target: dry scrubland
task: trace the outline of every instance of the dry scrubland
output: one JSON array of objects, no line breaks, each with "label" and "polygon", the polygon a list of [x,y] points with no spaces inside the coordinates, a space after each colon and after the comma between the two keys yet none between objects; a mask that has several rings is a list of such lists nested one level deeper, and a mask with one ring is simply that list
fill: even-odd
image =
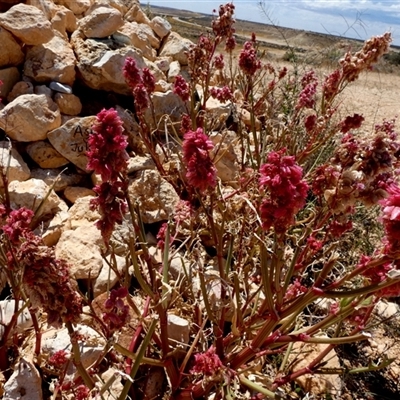
[{"label": "dry scrubland", "polygon": [[[2,153],[0,219],[0,281],[1,285],[0,394],[5,399],[136,399],[229,399],[346,400],[399,399],[400,309],[398,303],[400,292],[400,141],[395,119],[399,109],[400,61],[399,49],[389,50],[389,33],[363,42],[239,21],[234,25],[232,3],[221,6],[214,18],[174,9],[141,9],[136,1],[118,0],[91,5],[89,0],[48,2],[41,0],[0,16],[1,31],[12,61],[4,61],[0,73],[13,77],[0,111]],[[27,34],[23,23],[33,30]]]}]

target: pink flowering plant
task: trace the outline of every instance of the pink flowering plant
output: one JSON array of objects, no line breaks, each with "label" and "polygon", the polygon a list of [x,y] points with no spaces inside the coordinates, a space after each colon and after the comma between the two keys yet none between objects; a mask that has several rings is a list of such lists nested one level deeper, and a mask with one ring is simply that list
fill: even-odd
[{"label": "pink flowering plant", "polygon": [[[4,192],[0,206],[1,252],[1,272],[17,304],[11,322],[7,323],[0,344],[0,364],[3,370],[9,369],[8,355],[21,309],[27,307],[32,317],[36,337],[35,356],[41,359],[41,336],[44,324],[67,327],[72,347],[52,353],[42,364],[47,378],[55,380],[55,396],[84,399],[101,398],[118,378],[121,383],[116,398],[226,399],[272,399],[293,394],[298,377],[316,374],[366,372],[387,367],[391,360],[349,368],[326,369],[326,361],[342,346],[366,341],[373,333],[375,307],[383,298],[400,297],[400,184],[398,180],[400,142],[395,119],[382,121],[371,129],[364,126],[364,116],[357,112],[344,115],[341,100],[347,86],[375,64],[388,49],[392,38],[389,33],[369,39],[357,53],[347,52],[335,70],[321,78],[314,69],[300,71],[273,65],[260,53],[255,33],[238,49],[235,35],[233,2],[216,10],[212,26],[186,53],[188,67],[174,78],[169,96],[174,96],[179,111],[160,117],[155,106],[161,84],[150,69],[133,57],[127,57],[122,72],[132,99],[132,111],[123,113],[119,107],[100,110],[88,138],[87,169],[92,175],[94,196],[90,202],[90,210],[99,214],[95,223],[102,236],[101,254],[110,270],[106,287],[100,295],[93,279],[79,280],[71,276],[69,263],[56,257],[54,248],[45,245],[39,231],[44,219],[27,208],[11,209],[6,171],[2,171]],[[105,343],[95,362],[83,367],[80,346],[91,339],[79,334],[75,326],[89,322]],[[371,243],[354,240],[366,219],[376,227]],[[308,345],[315,346],[304,367],[295,366]],[[106,382],[102,374],[110,368],[118,372]],[[158,393],[149,383],[156,377]],[[67,373],[73,364],[76,374]],[[139,137],[132,140],[134,128]]]}]

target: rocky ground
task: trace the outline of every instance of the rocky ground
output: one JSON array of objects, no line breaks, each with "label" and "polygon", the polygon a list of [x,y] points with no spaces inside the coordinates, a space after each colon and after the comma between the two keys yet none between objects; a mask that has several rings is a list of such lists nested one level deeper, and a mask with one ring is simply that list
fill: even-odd
[{"label": "rocky ground", "polygon": [[[143,151],[137,122],[133,117],[132,95],[121,72],[126,57],[135,58],[138,67],[149,67],[156,77],[156,92],[153,98],[156,120],[164,122],[163,116],[167,115],[169,127],[179,121],[185,109],[182,100],[171,91],[175,76],[187,74],[187,51],[192,42],[210,21],[201,16],[171,13],[164,10],[152,10],[153,15],[147,15],[135,0],[92,1],[88,0],[28,0],[0,13],[0,74],[2,103],[0,107],[0,163],[8,168],[8,191],[13,208],[27,207],[35,210],[42,223],[37,229],[47,246],[55,246],[56,256],[65,259],[71,266],[71,274],[95,300],[95,306],[100,313],[106,291],[117,282],[117,275],[102,256],[102,238],[94,223],[100,217],[88,207],[93,187],[100,178],[87,169],[87,141],[97,113],[104,107],[116,107],[129,138],[130,153],[129,168],[129,194],[140,206],[142,222],[152,227],[169,218],[179,199],[174,187],[161,176],[150,157]],[[51,384],[42,390],[42,376],[47,356],[70,345],[66,329],[50,329],[44,331],[42,339],[42,360],[33,364],[33,335],[23,342],[23,348],[13,366],[14,373],[4,372],[0,391],[5,399],[23,398],[33,400],[50,398]],[[340,50],[352,43],[309,33],[287,30],[287,41],[275,28],[260,34],[260,45],[274,63],[291,66],[287,59],[288,52],[292,46],[302,68],[310,67],[309,60],[318,55],[318,70],[321,75],[333,67]],[[396,116],[399,110],[396,98],[400,89],[398,66],[386,63],[359,80],[343,100],[347,108],[365,115],[369,124]],[[335,398],[359,399],[396,399],[400,393],[398,382],[400,362],[396,361],[383,371],[369,372],[366,377],[341,376],[330,379],[313,376],[299,382],[312,398],[322,399],[329,385]],[[360,360],[379,360],[385,357],[396,358],[399,353],[398,330],[400,325],[398,304],[382,302],[376,316],[377,325],[375,335],[358,346],[340,348],[339,354],[332,354],[331,368],[346,366],[354,368]],[[104,339],[90,326],[83,324],[78,327],[79,334],[90,337],[82,351],[84,365],[88,366],[97,360],[105,345]],[[122,225],[113,238],[118,269],[121,274],[126,270],[125,258],[127,249],[122,239],[128,228]],[[188,335],[187,321],[171,318],[171,332],[182,332],[175,337]],[[13,303],[3,301],[0,306],[2,325],[8,322],[13,309]],[[219,166],[219,176],[222,181],[230,181],[234,172],[228,162]],[[18,333],[26,332],[31,326],[29,314],[22,313],[19,318]],[[228,113],[225,105],[216,102],[210,109],[218,116]],[[244,38],[254,27],[242,21],[237,33]],[[114,381],[115,393],[121,390],[121,377]],[[331,52],[324,54],[325,40],[329,40]],[[105,371],[102,377],[105,381],[116,371]],[[149,231],[149,241],[156,241]],[[4,300],[8,294],[6,289],[2,295]]]}]

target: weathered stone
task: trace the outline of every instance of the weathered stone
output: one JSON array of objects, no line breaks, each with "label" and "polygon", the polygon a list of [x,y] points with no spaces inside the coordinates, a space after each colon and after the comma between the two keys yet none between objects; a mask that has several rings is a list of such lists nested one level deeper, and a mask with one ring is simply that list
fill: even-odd
[{"label": "weathered stone", "polygon": [[79,227],[94,226],[95,222],[101,217],[97,210],[91,209],[90,202],[95,197],[85,196],[86,197],[78,198],[69,210],[70,217],[68,223],[69,229],[75,229]]},{"label": "weathered stone", "polygon": [[74,172],[69,172],[68,168],[60,169],[48,169],[36,168],[31,170],[31,177],[37,179],[43,180],[48,186],[52,187],[56,192],[63,191],[67,186],[79,184],[82,178],[82,176]]},{"label": "weathered stone", "polygon": [[1,26],[9,31],[24,43],[28,45],[36,45],[48,42],[53,36],[51,25],[42,11],[33,6],[22,4],[21,3],[14,6],[9,10],[6,13],[0,14],[0,26]]},{"label": "weathered stone", "polygon": [[65,40],[58,36],[54,36],[51,40],[43,44],[33,46],[28,49],[24,66],[24,74],[38,82],[49,82],[53,80],[70,85],[74,84],[75,78],[75,65],[76,61],[74,53],[69,43]]},{"label": "weathered stone", "polygon": [[150,156],[134,156],[136,157],[131,157],[128,161],[127,171],[128,175],[138,171],[146,169],[153,169],[157,168],[153,160]]},{"label": "weathered stone", "polygon": [[88,188],[82,187],[75,186],[71,187],[67,187],[64,191],[64,195],[67,200],[72,203],[74,203],[80,198],[88,196],[96,196],[96,193],[92,190]]},{"label": "weathered stone", "polygon": [[43,94],[44,95],[50,99],[52,99],[53,92],[50,88],[45,85],[39,85],[34,87],[34,94],[39,95]]},{"label": "weathered stone", "polygon": [[9,93],[7,97],[7,101],[10,103],[16,99],[19,96],[26,94],[34,94],[34,88],[32,83],[23,81],[16,82],[12,89]]},{"label": "weathered stone", "polygon": [[63,156],[79,168],[88,172],[86,168],[88,161],[86,153],[88,149],[88,136],[92,131],[92,127],[96,120],[96,116],[90,116],[81,118],[77,117],[70,120],[59,128],[48,133],[47,137],[54,148]]},{"label": "weathered stone", "polygon": [[168,220],[172,215],[179,200],[179,197],[172,185],[163,178],[157,170],[143,170],[138,173],[138,177],[130,182],[128,190],[131,199],[139,204],[139,209],[144,223],[152,223],[163,220]]},{"label": "weathered stone", "polygon": [[170,63],[173,61],[172,58],[173,57],[157,57],[157,58],[154,62],[154,63],[162,72],[167,73],[170,67]]},{"label": "weathered stone", "polygon": [[14,371],[8,380],[4,385],[4,393],[2,399],[5,400],[25,399],[34,400],[43,400],[42,385],[42,379],[34,363],[26,358],[21,357],[14,369]]},{"label": "weathered stone", "polygon": [[[11,299],[0,301],[0,338],[2,338],[4,333],[5,327],[7,325],[11,322],[12,318],[15,313],[15,300]],[[21,333],[33,326],[32,325],[32,318],[29,311],[26,307],[23,311],[18,314],[17,321],[14,330],[19,333]],[[21,301],[19,303],[19,309],[21,309],[25,302]]]},{"label": "weathered stone", "polygon": [[188,65],[187,53],[193,44],[189,39],[184,38],[175,32],[171,32],[164,43],[159,54],[161,56],[171,56],[174,60],[178,61],[182,65]]},{"label": "weathered stone", "polygon": [[55,246],[57,243],[65,227],[65,225],[69,217],[68,211],[63,209],[56,213],[52,219],[47,223],[41,224],[40,231],[36,234],[40,235],[44,245],[49,246]]},{"label": "weathered stone", "polygon": [[63,84],[55,81],[52,81],[49,86],[50,88],[51,89],[57,92],[68,94],[72,94],[72,88],[68,85]]},{"label": "weathered stone", "polygon": [[0,27],[0,41],[1,45],[0,60],[0,67],[11,66],[17,66],[23,63],[24,59],[24,54],[22,51],[21,47],[14,38],[12,34],[6,30]]},{"label": "weathered stone", "polygon": [[139,3],[137,2],[138,3],[134,3],[125,15],[125,20],[131,22],[136,21],[134,22],[140,23],[147,24],[145,25],[150,25],[150,20],[141,8]]},{"label": "weathered stone", "polygon": [[127,57],[132,57],[136,62],[139,69],[146,67],[142,56],[132,46],[128,46],[115,50],[112,49],[112,41],[103,41],[91,39],[85,39],[82,33],[75,31],[70,38],[78,61],[77,66],[84,83],[91,88],[101,90],[111,91],[126,95],[131,95],[131,90],[127,85],[123,73],[123,66]]},{"label": "weathered stone", "polygon": [[173,88],[172,84],[165,81],[166,80],[159,79],[155,84],[155,91],[158,92],[165,93],[172,90]]},{"label": "weathered stone", "polygon": [[22,182],[16,181],[11,182],[8,187],[11,206],[14,209],[25,207],[35,211],[36,215],[39,216],[50,214],[54,214],[59,210],[62,205],[62,201],[52,189],[43,181],[31,178],[31,179]]},{"label": "weathered stone", "polygon": [[176,76],[180,75],[181,69],[180,63],[177,61],[173,61],[170,63],[170,67],[168,71],[168,82],[173,83],[175,80]]},{"label": "weathered stone", "polygon": [[150,26],[157,35],[159,37],[162,39],[170,33],[172,28],[170,23],[166,20],[159,16],[155,16],[151,21]]},{"label": "weathered stone", "polygon": [[188,344],[190,336],[190,325],[188,321],[174,314],[168,313],[168,336],[171,341],[175,344]]},{"label": "weathered stone", "polygon": [[69,163],[69,161],[56,151],[52,145],[45,141],[38,141],[29,144],[26,149],[29,156],[42,168],[57,168],[65,165]]},{"label": "weathered stone", "polygon": [[73,116],[79,115],[82,109],[82,105],[80,100],[79,97],[75,96],[74,94],[56,93],[54,97],[54,100],[56,104],[57,104],[59,108],[61,113]]},{"label": "weathered stone", "polygon": [[123,24],[123,19],[121,13],[116,9],[112,7],[99,7],[92,10],[94,11],[79,21],[79,27],[87,38],[103,38],[108,36],[112,34],[118,30]]},{"label": "weathered stone", "polygon": [[146,65],[150,70],[154,76],[156,82],[160,80],[166,80],[166,74],[158,68],[156,64],[150,60],[146,59],[144,59]]},{"label": "weathered stone", "polygon": [[51,19],[52,29],[58,31],[64,38],[68,40],[68,34],[66,33],[71,33],[77,29],[77,21],[76,17],[72,11],[63,6],[58,6],[58,9],[55,14]]},{"label": "weathered stone", "polygon": [[[107,292],[107,289],[111,290],[115,286],[118,281],[118,277],[114,271],[115,268],[118,271],[120,275],[124,276],[124,270],[126,266],[126,262],[125,258],[117,255],[115,257],[115,265],[109,256],[107,259],[109,261],[103,260],[103,265],[99,275],[94,282],[93,287],[93,296],[96,297],[103,293]],[[109,263],[114,266],[110,269]]]},{"label": "weathered stone", "polygon": [[167,91],[166,93],[156,92],[152,94],[152,99],[154,106],[155,116],[155,121],[153,121],[153,116],[151,110],[149,109],[146,110],[145,115],[146,120],[154,127],[159,123],[161,119],[164,115],[168,115],[171,122],[178,122],[182,119],[182,115],[186,113],[186,109],[185,104],[181,98],[176,94],[172,91]]},{"label": "weathered stone", "polygon": [[[0,142],[0,166],[5,170],[7,174],[8,182],[17,181],[24,181],[30,178],[30,172],[29,168],[20,155],[16,149],[8,141]],[[0,176],[0,187],[3,187],[3,180]]]},{"label": "weathered stone", "polygon": [[152,61],[156,59],[156,53],[155,49],[159,47],[159,43],[157,38],[153,35],[151,30],[148,26],[143,24],[139,24],[135,22],[125,22],[123,26],[120,27],[118,31],[113,34],[113,38],[119,42],[128,45],[130,45],[142,51],[143,56]]},{"label": "weathered stone", "polygon": [[65,260],[69,264],[71,276],[77,279],[95,279],[99,274],[103,265],[103,261],[101,253],[101,249],[104,244],[101,233],[95,225],[86,224],[73,230],[67,230],[63,232],[55,248],[56,257]]},{"label": "weathered stone", "polygon": [[[14,86],[20,79],[20,74],[17,68],[15,67],[10,67],[8,68],[0,69],[0,79],[3,83],[0,87],[0,99],[6,98],[9,94]],[[0,42],[1,44],[1,40],[0,38]]]},{"label": "weathered stone", "polygon": [[7,105],[0,112],[0,128],[4,130],[9,137],[16,141],[25,142],[43,140],[46,138],[48,132],[60,126],[61,120],[61,116],[57,105],[50,99],[43,95],[28,94],[19,96],[13,101]]},{"label": "weathered stone", "polygon": [[90,7],[92,2],[90,1],[92,0],[57,0],[56,3],[64,6],[68,9],[72,11],[75,15],[81,15],[85,13]]},{"label": "weathered stone", "polygon": [[128,141],[129,145],[133,151],[137,154],[144,154],[146,151],[145,146],[140,136],[140,128],[132,113],[117,105],[116,110],[123,123],[124,132],[128,137]]},{"label": "weathered stone", "polygon": [[[84,368],[89,368],[100,356],[106,344],[106,340],[94,329],[85,325],[77,325],[74,329],[77,338],[87,338],[85,339],[78,340],[81,362]],[[42,333],[42,342],[41,355],[46,359],[50,357],[59,350],[64,350],[70,353],[72,352],[71,339],[69,334],[67,328],[57,329],[51,328]],[[73,374],[76,370],[72,362],[71,362],[67,371],[67,375]]]},{"label": "weathered stone", "polygon": [[[247,110],[243,108],[238,107],[238,114],[241,121],[243,123],[248,127],[252,128],[252,124],[251,113]],[[254,126],[257,131],[259,131],[261,128],[261,123],[259,119],[257,118],[255,118],[254,122]]]}]

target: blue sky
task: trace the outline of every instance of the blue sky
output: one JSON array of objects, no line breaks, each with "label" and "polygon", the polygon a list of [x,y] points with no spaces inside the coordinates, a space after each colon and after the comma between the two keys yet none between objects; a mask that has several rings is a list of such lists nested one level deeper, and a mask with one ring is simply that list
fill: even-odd
[{"label": "blue sky", "polygon": [[[379,1],[365,0],[261,0],[268,15],[275,24],[288,27],[357,38],[365,40],[371,36],[382,34],[387,31],[391,31],[393,38],[393,44],[400,46],[400,0],[395,1],[383,0]],[[147,4],[183,9],[211,14],[213,9],[217,9],[219,5],[227,1],[209,0],[204,1],[200,0],[148,0]],[[257,22],[269,23],[260,6],[260,0],[234,0],[237,18]],[[147,0],[142,0],[143,4]]]}]

